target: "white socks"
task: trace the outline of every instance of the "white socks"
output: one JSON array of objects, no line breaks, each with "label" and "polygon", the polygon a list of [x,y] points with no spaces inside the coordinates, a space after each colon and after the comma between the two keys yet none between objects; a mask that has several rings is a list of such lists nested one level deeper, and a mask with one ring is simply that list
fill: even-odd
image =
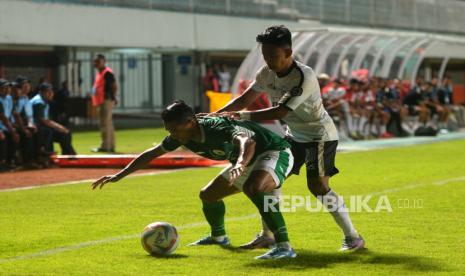
[{"label": "white socks", "polygon": [[380,128],[380,135],[385,133],[386,131],[386,125],[384,125],[381,121]]},{"label": "white socks", "polygon": [[[349,216],[348,210],[345,205],[343,199],[337,195],[334,191],[330,190],[327,194],[317,197],[322,203],[325,208],[329,210],[334,219],[344,233],[346,237],[358,238],[359,236],[356,230],[353,225]],[[271,230],[267,227],[266,223],[262,220],[263,231],[259,234],[267,237],[274,238],[274,235]],[[277,189],[273,191],[273,195],[279,198],[281,194],[281,189]]]},{"label": "white socks", "polygon": [[322,203],[325,208],[330,212],[336,222],[343,231],[345,236],[353,238],[358,238],[359,236],[353,225],[349,216],[348,210],[345,205],[343,199],[337,195],[334,191],[330,190],[328,193],[322,196],[318,196],[318,198]]},{"label": "white socks", "polygon": [[363,135],[364,133],[364,128],[367,121],[367,118],[365,116],[361,116],[359,121],[358,128],[358,132]]},{"label": "white socks", "polygon": [[226,235],[222,235],[220,236],[212,236],[212,237],[216,242],[220,242],[224,241],[224,240],[226,237]]},{"label": "white socks", "polygon": [[289,242],[280,242],[275,245],[280,248],[290,249],[292,248]]}]

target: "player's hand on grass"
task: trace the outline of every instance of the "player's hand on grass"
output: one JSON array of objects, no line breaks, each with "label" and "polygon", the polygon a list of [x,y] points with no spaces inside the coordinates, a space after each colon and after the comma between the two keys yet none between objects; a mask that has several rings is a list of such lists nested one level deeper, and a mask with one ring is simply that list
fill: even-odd
[{"label": "player's hand on grass", "polygon": [[117,175],[107,175],[105,176],[104,176],[99,179],[91,184],[93,190],[97,188],[98,187],[100,187],[100,189],[106,184],[110,182],[116,182],[120,180],[120,177]]},{"label": "player's hand on grass", "polygon": [[244,165],[240,164],[236,164],[230,171],[230,178],[231,182],[235,181],[238,178],[245,172],[246,168]]}]

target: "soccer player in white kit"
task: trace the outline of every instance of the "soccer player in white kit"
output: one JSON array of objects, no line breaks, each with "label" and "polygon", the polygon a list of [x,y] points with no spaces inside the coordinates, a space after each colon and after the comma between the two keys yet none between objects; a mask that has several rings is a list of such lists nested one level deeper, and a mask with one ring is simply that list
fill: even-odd
[{"label": "soccer player in white kit", "polygon": [[[329,178],[339,172],[334,163],[339,136],[337,130],[331,118],[323,107],[320,91],[316,75],[311,68],[293,59],[292,54],[292,37],[290,31],[283,25],[268,27],[264,33],[258,35],[256,41],[261,44],[262,54],[266,64],[257,72],[255,80],[241,95],[230,102],[212,116],[227,116],[238,119],[257,121],[272,120],[283,120],[287,126],[287,135],[292,146],[292,151],[295,161],[292,173],[298,174],[302,165],[306,163],[307,179],[307,185],[311,193],[319,199],[332,216],[343,232],[344,236],[341,251],[352,250],[363,248],[365,243],[353,225],[343,199],[336,194],[329,186]],[[273,235],[263,222],[263,231],[251,242],[241,247],[249,249],[268,247],[274,244]],[[255,111],[240,111],[254,102],[261,92],[265,92],[273,106],[269,108]]]}]

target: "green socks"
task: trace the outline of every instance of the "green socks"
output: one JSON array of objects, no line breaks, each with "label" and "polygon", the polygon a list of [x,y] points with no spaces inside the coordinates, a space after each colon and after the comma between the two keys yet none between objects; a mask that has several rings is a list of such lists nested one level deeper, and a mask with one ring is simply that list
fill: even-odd
[{"label": "green socks", "polygon": [[283,216],[279,209],[279,203],[273,204],[269,204],[267,210],[265,210],[265,202],[271,203],[271,198],[268,197],[273,197],[272,193],[267,193],[261,192],[256,195],[252,196],[251,199],[258,209],[262,217],[269,229],[273,232],[275,239],[276,243],[285,242],[289,242],[287,230]]},{"label": "green socks", "polygon": [[217,202],[211,203],[202,202],[203,204],[203,211],[206,218],[206,219],[211,227],[211,236],[214,237],[222,236],[226,235],[224,223],[225,208],[225,204],[222,200]]},{"label": "green socks", "polygon": [[[264,193],[263,192],[251,197],[252,202],[256,205],[263,219],[268,227],[273,233],[277,243],[289,242],[287,230],[283,216],[279,209],[279,203],[273,204],[265,211],[265,202],[271,203],[271,199],[266,197],[272,197],[272,194]],[[225,206],[224,202],[221,199],[221,201],[210,203],[203,202],[203,212],[211,228],[211,237],[217,237],[226,235],[224,222]]]}]

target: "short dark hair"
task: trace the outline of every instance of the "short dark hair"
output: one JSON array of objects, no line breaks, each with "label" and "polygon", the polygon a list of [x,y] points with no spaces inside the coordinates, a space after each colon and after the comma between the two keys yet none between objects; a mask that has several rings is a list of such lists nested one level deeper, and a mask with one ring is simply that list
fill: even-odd
[{"label": "short dark hair", "polygon": [[37,87],[37,90],[41,93],[47,91],[48,89],[52,89],[53,91],[53,86],[50,84],[46,82],[45,82],[41,84]]},{"label": "short dark hair", "polygon": [[281,47],[286,47],[292,48],[292,37],[291,33],[288,28],[283,25],[277,25],[269,27],[264,31],[264,32],[256,36],[256,41],[262,44],[269,44]]},{"label": "short dark hair", "polygon": [[165,123],[170,122],[177,122],[182,123],[186,122],[190,119],[196,118],[193,109],[183,101],[181,100],[176,100],[171,104],[162,112],[161,116],[163,120]]},{"label": "short dark hair", "polygon": [[106,60],[105,56],[104,55],[99,53],[99,54],[96,55],[97,60],[98,59],[101,59]]},{"label": "short dark hair", "polygon": [[16,81],[15,81],[18,87],[22,86],[24,83],[29,82],[28,78],[22,75],[19,75],[16,77]]}]

